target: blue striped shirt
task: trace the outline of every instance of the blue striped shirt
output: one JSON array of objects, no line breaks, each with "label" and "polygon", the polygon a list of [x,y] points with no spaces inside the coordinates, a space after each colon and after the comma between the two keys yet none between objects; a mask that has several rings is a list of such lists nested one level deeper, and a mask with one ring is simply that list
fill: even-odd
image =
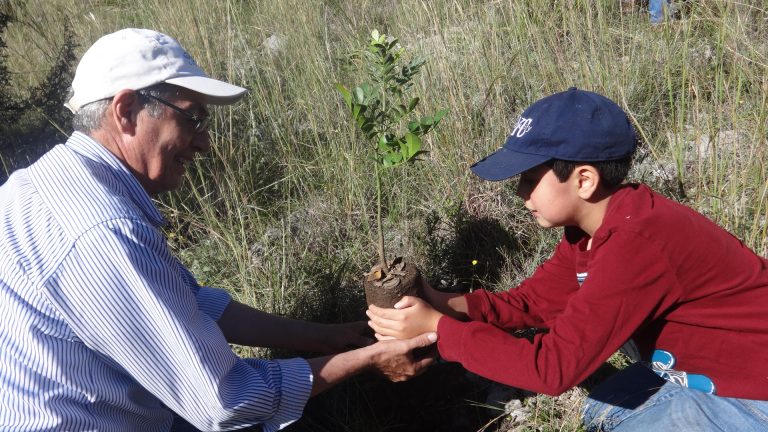
[{"label": "blue striped shirt", "polygon": [[27,431],[166,431],[170,429],[174,411],[202,430],[219,430],[261,424],[264,431],[276,430],[298,419],[312,388],[312,374],[305,359],[269,361],[239,358],[232,351],[216,322],[231,299],[224,290],[199,286],[188,270],[173,256],[159,227],[165,222],[144,189],[116,157],[86,135],[76,132],[64,145],[57,146],[28,168],[15,172],[0,189],[0,407],[0,430]]}]

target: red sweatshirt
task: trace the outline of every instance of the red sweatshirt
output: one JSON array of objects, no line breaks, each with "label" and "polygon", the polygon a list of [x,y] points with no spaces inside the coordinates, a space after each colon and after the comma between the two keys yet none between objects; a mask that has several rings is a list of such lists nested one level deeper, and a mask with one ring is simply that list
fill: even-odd
[{"label": "red sweatshirt", "polygon": [[[718,396],[768,400],[768,260],[757,255],[733,236],[702,215],[654,192],[644,185],[628,185],[616,192],[610,200],[602,225],[595,233],[590,251],[585,249],[589,237],[580,229],[567,228],[553,255],[516,289],[501,294],[479,290],[466,295],[471,322],[461,322],[446,316],[438,322],[439,350],[443,359],[459,362],[466,368],[484,377],[513,386],[547,394],[558,394],[580,383],[631,338],[636,342],[644,359],[648,359],[654,350],[665,350],[676,358],[675,370],[704,375],[713,381]],[[510,335],[507,331],[529,327],[547,327],[548,333],[536,335],[533,342]]]}]

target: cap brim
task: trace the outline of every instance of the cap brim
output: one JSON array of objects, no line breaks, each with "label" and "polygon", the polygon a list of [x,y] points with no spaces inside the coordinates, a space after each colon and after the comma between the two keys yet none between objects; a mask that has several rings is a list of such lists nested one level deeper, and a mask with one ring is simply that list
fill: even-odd
[{"label": "cap brim", "polygon": [[198,76],[184,76],[165,80],[165,82],[171,84],[186,88],[201,94],[205,97],[205,102],[214,105],[227,105],[235,103],[243,97],[246,93],[247,89],[221,81],[206,77]]},{"label": "cap brim", "polygon": [[507,179],[552,159],[550,156],[525,153],[515,152],[503,147],[501,147],[495,152],[472,165],[471,170],[474,174],[486,180],[493,181],[498,181]]}]

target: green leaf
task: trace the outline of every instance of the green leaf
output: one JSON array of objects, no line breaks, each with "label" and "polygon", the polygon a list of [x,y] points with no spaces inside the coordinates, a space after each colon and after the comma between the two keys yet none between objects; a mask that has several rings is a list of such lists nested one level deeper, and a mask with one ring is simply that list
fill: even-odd
[{"label": "green leaf", "polygon": [[381,75],[384,76],[390,74],[391,74],[395,66],[394,64],[388,64],[387,66],[382,69],[381,70]]},{"label": "green leaf", "polygon": [[384,156],[383,159],[383,163],[385,167],[390,167],[396,165],[401,162],[403,161],[403,157],[400,153],[394,152],[393,153],[389,153]]},{"label": "green leaf", "polygon": [[341,84],[336,82],[335,86],[337,90],[341,95],[345,102],[347,106],[351,108],[352,101],[351,100],[351,93]]},{"label": "green leaf", "polygon": [[391,151],[391,145],[389,142],[387,135],[381,135],[379,139],[378,146],[378,147],[381,152],[387,152]]},{"label": "green leaf", "polygon": [[408,124],[408,128],[410,132],[416,134],[420,133],[421,129],[421,125],[420,122],[413,120],[415,121],[410,121]]},{"label": "green leaf", "polygon": [[414,97],[409,101],[408,108],[408,112],[410,112],[414,110],[418,104],[420,100],[420,98],[418,97]]},{"label": "green leaf", "polygon": [[417,135],[410,133],[405,133],[405,145],[401,150],[403,154],[405,161],[413,157],[420,151],[422,143],[421,139]]},{"label": "green leaf", "polygon": [[359,87],[357,87],[353,90],[356,104],[364,105],[365,98],[365,94],[363,88]]},{"label": "green leaf", "polygon": [[390,117],[393,122],[396,122],[400,120],[406,113],[405,109],[407,108],[403,105],[398,105],[394,106],[390,106],[390,110],[391,112]]},{"label": "green leaf", "polygon": [[361,117],[362,121],[360,122],[359,123],[360,128],[363,132],[368,138],[372,138],[375,134],[374,124],[367,119]]},{"label": "green leaf", "polygon": [[444,116],[448,113],[448,109],[443,109],[439,111],[438,112],[434,117],[434,125],[437,125]]},{"label": "green leaf", "polygon": [[380,98],[379,97],[379,91],[377,87],[372,85],[368,82],[364,82],[361,86],[364,92],[366,105],[370,104],[372,102],[378,102]]},{"label": "green leaf", "polygon": [[420,119],[421,126],[432,126],[434,122],[434,121],[433,117],[429,116],[425,116]]},{"label": "green leaf", "polygon": [[360,116],[360,112],[362,107],[363,106],[355,103],[351,105],[352,115],[353,119],[359,121],[358,118]]},{"label": "green leaf", "polygon": [[425,58],[421,57],[415,57],[413,58],[412,58],[407,67],[410,69],[418,69],[425,64],[426,60]]}]

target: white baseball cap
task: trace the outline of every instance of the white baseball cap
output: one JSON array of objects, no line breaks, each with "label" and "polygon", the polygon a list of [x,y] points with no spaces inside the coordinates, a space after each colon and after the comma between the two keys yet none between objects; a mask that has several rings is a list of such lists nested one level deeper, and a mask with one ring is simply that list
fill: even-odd
[{"label": "white baseball cap", "polygon": [[183,87],[203,95],[203,103],[215,105],[226,105],[235,103],[246,94],[247,89],[210,78],[176,40],[164,34],[152,30],[128,28],[101,37],[87,50],[78,64],[72,84],[72,96],[65,106],[75,113],[83,106],[89,103],[114,96],[119,91],[125,89],[138,90],[163,82]]}]

